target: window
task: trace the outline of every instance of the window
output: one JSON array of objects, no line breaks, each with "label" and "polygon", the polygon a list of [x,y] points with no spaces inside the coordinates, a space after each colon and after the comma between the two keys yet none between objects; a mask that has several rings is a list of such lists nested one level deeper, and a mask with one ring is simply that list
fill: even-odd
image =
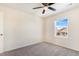
[{"label": "window", "polygon": [[55,36],[60,37],[67,37],[68,35],[68,20],[65,16],[64,18],[61,18],[55,21]]}]

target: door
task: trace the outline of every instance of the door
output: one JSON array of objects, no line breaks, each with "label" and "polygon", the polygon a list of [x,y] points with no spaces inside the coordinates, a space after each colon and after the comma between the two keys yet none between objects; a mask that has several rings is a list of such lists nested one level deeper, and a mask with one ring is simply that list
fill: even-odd
[{"label": "door", "polygon": [[3,14],[4,13],[0,12],[0,53],[4,52],[3,51]]}]

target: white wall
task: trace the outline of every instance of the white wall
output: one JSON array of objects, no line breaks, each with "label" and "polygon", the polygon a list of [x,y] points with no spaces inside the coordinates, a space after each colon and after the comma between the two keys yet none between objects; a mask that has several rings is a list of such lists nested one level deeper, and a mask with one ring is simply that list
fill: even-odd
[{"label": "white wall", "polygon": [[[79,51],[79,7],[76,7],[70,10],[68,10],[64,12],[57,14],[53,16],[48,17],[44,19],[45,28],[44,33],[44,41],[47,42],[55,44],[61,46],[69,48],[75,50]],[[55,37],[55,36],[54,33],[55,35],[54,29],[55,31],[54,26],[54,21],[59,18],[63,18],[61,17],[67,17],[69,20],[68,35],[68,38],[59,38]]]},{"label": "white wall", "polygon": [[4,15],[4,43],[3,41],[4,47],[4,51],[6,51],[14,49],[19,48],[33,44],[37,43],[42,42],[42,19],[37,16],[36,15],[25,12],[19,10],[6,7],[2,6],[0,6],[0,10],[3,11]]}]

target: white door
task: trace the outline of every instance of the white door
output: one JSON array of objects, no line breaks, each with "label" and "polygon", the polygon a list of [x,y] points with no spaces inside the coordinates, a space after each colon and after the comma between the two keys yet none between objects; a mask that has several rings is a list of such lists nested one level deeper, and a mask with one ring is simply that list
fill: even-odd
[{"label": "white door", "polygon": [[3,14],[4,13],[0,12],[0,53],[4,52],[3,51]]}]

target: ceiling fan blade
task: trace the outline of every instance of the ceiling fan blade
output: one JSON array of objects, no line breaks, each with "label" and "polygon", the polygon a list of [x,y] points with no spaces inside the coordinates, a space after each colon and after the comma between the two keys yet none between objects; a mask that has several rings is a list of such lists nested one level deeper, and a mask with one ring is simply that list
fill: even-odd
[{"label": "ceiling fan blade", "polygon": [[54,4],[56,3],[48,3],[49,6]]},{"label": "ceiling fan blade", "polygon": [[68,4],[71,5],[72,5],[72,3]]},{"label": "ceiling fan blade", "polygon": [[47,6],[48,6],[48,3],[42,3],[42,5]]},{"label": "ceiling fan blade", "polygon": [[32,8],[35,9],[44,8],[42,7],[34,7],[36,8]]},{"label": "ceiling fan blade", "polygon": [[52,7],[49,7],[47,8],[53,11],[56,11],[56,9]]},{"label": "ceiling fan blade", "polygon": [[42,14],[46,13],[45,12],[45,9],[44,8]]}]

